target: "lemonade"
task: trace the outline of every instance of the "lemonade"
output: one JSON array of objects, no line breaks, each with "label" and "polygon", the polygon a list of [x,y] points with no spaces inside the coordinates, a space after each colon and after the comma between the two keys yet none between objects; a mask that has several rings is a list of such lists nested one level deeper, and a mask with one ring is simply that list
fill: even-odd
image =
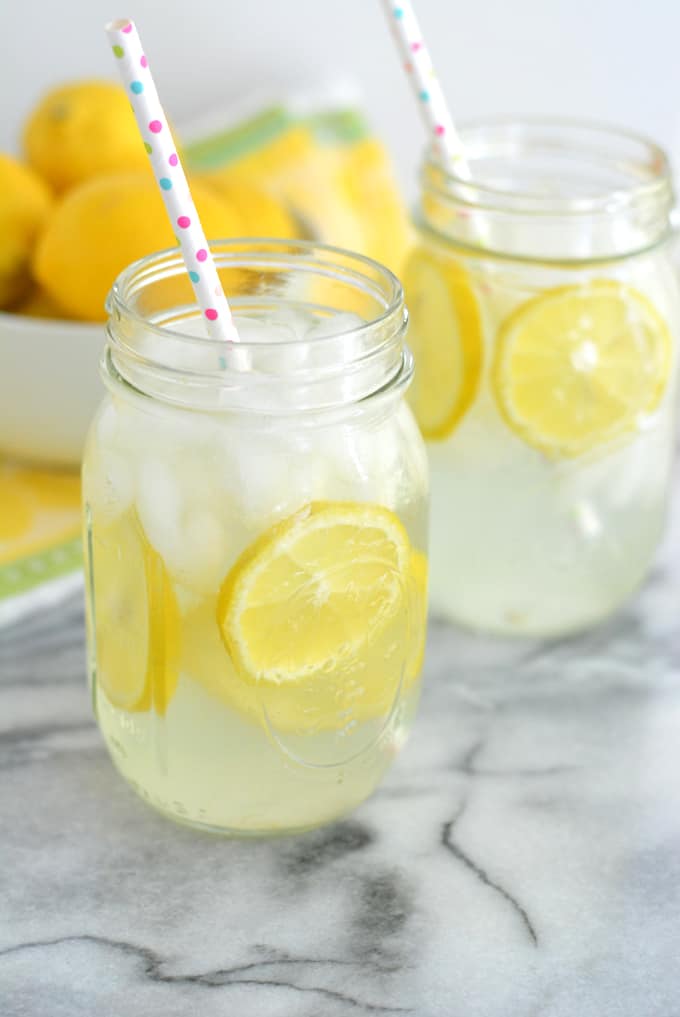
[{"label": "lemonade", "polygon": [[91,428],[83,471],[87,557],[90,666],[95,713],[117,768],[147,801],[175,819],[219,831],[255,835],[302,829],[333,819],[369,795],[404,742],[416,708],[424,647],[427,586],[426,523],[427,468],[424,447],[402,395],[411,375],[411,357],[404,345],[404,309],[399,286],[389,273],[366,260],[304,244],[268,241],[259,245],[226,244],[216,254],[242,341],[236,347],[206,339],[185,287],[178,255],[157,255],[128,269],[114,289],[103,377],[110,393]]},{"label": "lemonade", "polygon": [[615,132],[573,124],[497,122],[470,128],[464,138],[474,185],[429,163],[424,170],[420,239],[403,274],[411,321],[409,339],[417,365],[410,399],[428,446],[431,471],[431,603],[435,612],[469,626],[506,634],[557,635],[590,626],[615,610],[645,575],[663,529],[673,453],[677,383],[678,285],[669,254],[671,187],[664,155],[650,143]]}]

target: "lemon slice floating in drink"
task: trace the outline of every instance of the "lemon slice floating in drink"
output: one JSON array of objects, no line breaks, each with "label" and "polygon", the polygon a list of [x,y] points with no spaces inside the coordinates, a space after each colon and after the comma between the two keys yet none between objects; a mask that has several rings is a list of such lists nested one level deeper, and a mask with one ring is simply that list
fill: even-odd
[{"label": "lemon slice floating in drink", "polygon": [[625,434],[634,434],[641,419],[658,409],[670,375],[672,346],[667,326],[650,301],[639,292],[616,281],[598,280],[579,286],[569,286],[545,292],[522,305],[501,326],[492,376],[497,403],[507,423],[517,435],[549,456],[560,457],[580,455]]},{"label": "lemon slice floating in drink", "polygon": [[176,688],[178,677],[179,616],[176,601],[161,558],[145,538],[134,513],[130,510],[106,526],[94,527],[92,547],[92,572],[97,615],[97,681],[113,706],[132,712],[146,711],[152,707],[160,714],[164,714]]},{"label": "lemon slice floating in drink", "polygon": [[411,254],[404,269],[404,286],[409,315],[408,343],[414,354],[416,369],[408,397],[423,435],[428,440],[442,440],[452,433],[476,398],[481,376],[483,353],[481,324],[478,304],[466,273],[457,263],[417,247]]},{"label": "lemon slice floating in drink", "polygon": [[226,647],[242,680],[255,686],[270,722],[278,729],[303,733],[340,728],[372,717],[387,716],[404,680],[415,681],[423,652],[426,564],[418,560],[419,577],[413,575],[412,550],[406,531],[394,513],[374,504],[314,502],[266,532],[241,556],[226,579],[218,600],[218,624]]}]

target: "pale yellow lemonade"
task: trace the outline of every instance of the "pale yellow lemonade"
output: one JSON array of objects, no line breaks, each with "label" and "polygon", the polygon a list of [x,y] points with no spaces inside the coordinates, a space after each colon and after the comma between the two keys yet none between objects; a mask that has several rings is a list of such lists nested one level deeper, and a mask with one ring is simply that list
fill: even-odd
[{"label": "pale yellow lemonade", "polygon": [[500,122],[471,129],[468,140],[480,188],[452,179],[431,163],[425,170],[420,238],[403,273],[411,319],[409,339],[417,364],[410,400],[428,445],[431,474],[431,606],[434,612],[469,626],[505,634],[556,635],[590,626],[615,611],[645,575],[659,540],[666,513],[675,433],[680,306],[676,270],[669,255],[671,193],[663,153],[639,139],[612,137],[595,129]]},{"label": "pale yellow lemonade", "polygon": [[[244,834],[273,833],[309,828],[349,810],[373,790],[404,741],[417,704],[425,638],[427,569],[426,548],[427,463],[417,427],[401,395],[412,370],[401,338],[399,377],[385,378],[384,392],[355,400],[353,390],[337,399],[301,396],[300,379],[321,370],[330,343],[365,327],[357,313],[291,311],[285,307],[236,315],[243,342],[234,357],[254,360],[257,343],[275,364],[275,374],[250,391],[247,365],[242,372],[242,400],[222,391],[226,409],[207,411],[194,391],[191,408],[170,403],[171,373],[151,398],[133,367],[127,381],[115,366],[131,367],[119,343],[112,342],[103,370],[109,394],[91,429],[83,472],[89,588],[88,617],[93,698],[97,718],[116,766],[148,803],[177,819],[214,830]],[[201,330],[189,312],[180,321],[168,315],[167,329],[189,336]],[[318,401],[314,408],[296,413],[297,400]],[[340,376],[334,374],[323,393],[336,392]],[[195,377],[183,361],[188,383]]]}]

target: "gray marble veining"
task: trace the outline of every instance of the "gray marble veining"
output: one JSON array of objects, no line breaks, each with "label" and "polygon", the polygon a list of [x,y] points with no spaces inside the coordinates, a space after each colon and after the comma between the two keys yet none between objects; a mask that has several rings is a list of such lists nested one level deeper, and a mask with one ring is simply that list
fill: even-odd
[{"label": "gray marble veining", "polygon": [[680,1017],[680,520],[676,520],[646,587],[614,621],[586,637],[545,645],[500,643],[464,635],[436,622],[431,625],[423,703],[413,737],[377,795],[341,823],[296,839],[256,842],[217,840],[171,825],[144,806],[113,771],[91,717],[84,676],[83,623],[79,597],[0,632],[0,1017],[359,1017],[362,1013],[430,1017]]}]

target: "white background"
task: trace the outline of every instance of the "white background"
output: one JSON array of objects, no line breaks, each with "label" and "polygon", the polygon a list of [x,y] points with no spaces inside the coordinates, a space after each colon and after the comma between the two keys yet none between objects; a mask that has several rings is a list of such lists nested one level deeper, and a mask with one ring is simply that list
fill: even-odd
[{"label": "white background", "polygon": [[[0,0],[0,147],[17,149],[22,120],[43,89],[55,82],[84,75],[113,76],[116,70],[101,27],[111,17],[131,16],[137,21],[161,95],[172,119],[179,124],[259,88],[342,78],[357,82],[374,129],[390,144],[402,180],[411,191],[422,142],[422,131],[378,0],[190,0],[119,0],[67,0]],[[415,0],[417,13],[457,119],[502,112],[555,113],[609,120],[649,133],[680,157],[680,0]]]}]

